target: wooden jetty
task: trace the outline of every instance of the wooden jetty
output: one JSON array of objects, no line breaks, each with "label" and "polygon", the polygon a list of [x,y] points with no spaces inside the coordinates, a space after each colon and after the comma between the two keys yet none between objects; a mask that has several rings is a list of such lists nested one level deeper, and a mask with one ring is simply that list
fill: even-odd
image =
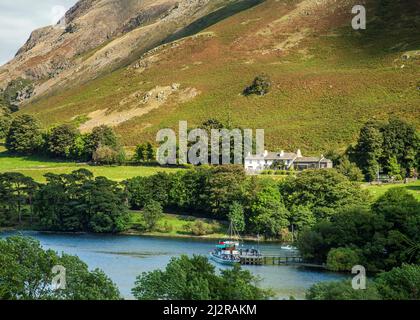
[{"label": "wooden jetty", "polygon": [[269,256],[259,255],[240,255],[240,263],[243,265],[275,265],[282,266],[287,265],[307,267],[316,268],[320,268],[324,269],[327,267],[324,265],[320,265],[306,262],[302,257],[298,256],[289,256],[273,255]]}]

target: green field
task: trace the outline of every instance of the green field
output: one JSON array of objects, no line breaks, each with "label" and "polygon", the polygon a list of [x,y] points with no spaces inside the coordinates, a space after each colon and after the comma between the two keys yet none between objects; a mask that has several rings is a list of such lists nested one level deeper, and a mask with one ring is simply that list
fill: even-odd
[{"label": "green field", "polygon": [[104,176],[115,181],[121,181],[138,176],[149,176],[157,173],[158,172],[174,172],[181,169],[159,167],[139,166],[93,166],[86,164],[71,162],[48,160],[50,159],[34,156],[28,157],[12,156],[0,148],[0,173],[9,172],[18,172],[31,177],[38,182],[45,182],[45,177],[43,176],[47,173],[62,174],[67,174],[82,168],[91,171],[96,176]]},{"label": "green field", "polygon": [[397,184],[375,185],[364,185],[363,188],[367,188],[371,193],[374,197],[375,200],[387,192],[389,189],[394,188],[403,188],[415,196],[416,199],[420,201],[420,181],[410,183],[406,184]]}]

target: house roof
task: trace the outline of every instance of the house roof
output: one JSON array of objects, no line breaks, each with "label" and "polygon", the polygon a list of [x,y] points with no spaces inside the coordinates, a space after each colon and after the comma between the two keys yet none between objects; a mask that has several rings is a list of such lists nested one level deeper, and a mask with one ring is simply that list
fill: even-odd
[{"label": "house roof", "polygon": [[302,158],[298,158],[294,161],[297,163],[308,162],[321,162],[323,163],[327,162],[331,162],[331,160],[325,158],[317,157],[300,157]]},{"label": "house roof", "polygon": [[294,153],[280,153],[270,152],[266,155],[262,154],[254,155],[250,155],[246,157],[246,160],[291,160],[295,159],[297,155]]},{"label": "house roof", "polygon": [[281,153],[269,152],[265,159],[270,160],[292,160],[296,158],[297,154],[295,153],[284,153],[286,152]]},{"label": "house roof", "polygon": [[298,157],[298,153],[278,152],[269,152],[265,154],[252,155],[248,155],[245,159],[246,160],[293,160],[297,163],[314,162],[321,162],[323,163],[327,162],[331,162],[331,160],[321,157],[302,157],[304,156]]}]

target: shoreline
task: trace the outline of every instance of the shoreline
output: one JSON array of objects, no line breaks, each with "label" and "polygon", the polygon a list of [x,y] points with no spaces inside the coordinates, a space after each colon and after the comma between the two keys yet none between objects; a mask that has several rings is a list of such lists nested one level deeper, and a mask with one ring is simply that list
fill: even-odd
[{"label": "shoreline", "polygon": [[[0,228],[0,233],[7,232],[18,232],[22,231],[31,232],[36,232],[48,234],[67,235],[92,235],[115,236],[128,236],[151,237],[173,239],[182,239],[201,240],[205,240],[209,241],[214,240],[219,240],[225,237],[222,235],[210,235],[200,236],[177,234],[172,234],[153,232],[148,232],[144,233],[136,231],[130,230],[118,233],[101,233],[79,232],[69,232],[49,231],[9,227],[11,228]],[[286,243],[279,240],[261,239],[248,235],[248,236],[241,237],[241,240],[249,242],[271,243],[286,244]]]}]

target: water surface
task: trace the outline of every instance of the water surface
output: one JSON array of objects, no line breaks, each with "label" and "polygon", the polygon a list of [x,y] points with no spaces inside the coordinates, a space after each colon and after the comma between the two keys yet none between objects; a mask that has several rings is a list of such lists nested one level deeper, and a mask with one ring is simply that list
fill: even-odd
[{"label": "water surface", "polygon": [[[171,257],[186,254],[190,255],[195,254],[207,255],[213,249],[215,244],[214,240],[179,239],[151,237],[83,234],[79,235],[67,234],[55,234],[25,231],[22,234],[36,238],[45,249],[51,249],[60,253],[65,253],[78,256],[87,263],[90,269],[100,268],[115,282],[123,296],[128,299],[132,298],[131,292],[137,275],[145,272],[164,268],[169,261]],[[299,299],[303,299],[305,290],[315,283],[323,281],[329,281],[341,279],[343,275],[312,269],[289,266],[243,266],[263,279],[260,285],[274,290],[279,299],[286,299],[292,296]],[[265,254],[287,254],[279,244],[269,243],[259,244],[260,250]],[[0,237],[7,237],[18,232],[5,232],[0,234]],[[227,267],[215,264],[219,269]],[[254,243],[247,246],[257,246]]]}]

